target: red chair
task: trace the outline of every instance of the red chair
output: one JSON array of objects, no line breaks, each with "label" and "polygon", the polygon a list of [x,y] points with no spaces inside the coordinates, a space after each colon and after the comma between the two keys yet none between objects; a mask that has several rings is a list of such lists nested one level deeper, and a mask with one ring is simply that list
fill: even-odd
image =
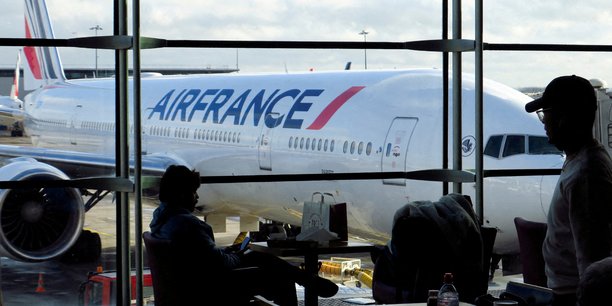
[{"label": "red chair", "polygon": [[174,305],[178,305],[177,288],[173,285],[177,282],[173,282],[174,277],[172,271],[167,264],[170,260],[170,240],[159,239],[152,236],[150,232],[143,232],[143,238],[145,245],[148,262],[152,277],[153,287],[155,306]]},{"label": "red chair", "polygon": [[523,279],[525,283],[536,285],[542,287],[547,287],[547,278],[545,274],[545,265],[542,253],[542,246],[546,234],[547,224],[545,223],[530,221],[520,217],[516,217],[514,221],[518,237],[520,249],[520,257],[522,268]]}]

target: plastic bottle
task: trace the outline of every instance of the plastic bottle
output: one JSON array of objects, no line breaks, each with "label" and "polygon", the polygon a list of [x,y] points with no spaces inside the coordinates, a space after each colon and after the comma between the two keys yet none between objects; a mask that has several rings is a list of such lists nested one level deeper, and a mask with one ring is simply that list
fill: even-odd
[{"label": "plastic bottle", "polygon": [[437,306],[437,298],[439,290],[429,290],[428,293],[427,306]]},{"label": "plastic bottle", "polygon": [[459,295],[453,283],[453,277],[452,273],[445,273],[444,278],[444,282],[438,293],[437,300],[437,306],[459,306]]}]

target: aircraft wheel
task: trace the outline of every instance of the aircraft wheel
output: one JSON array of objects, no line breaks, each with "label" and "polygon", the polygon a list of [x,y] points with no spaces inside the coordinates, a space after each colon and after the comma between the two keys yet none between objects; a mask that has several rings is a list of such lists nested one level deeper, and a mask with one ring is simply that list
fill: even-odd
[{"label": "aircraft wheel", "polygon": [[101,239],[99,233],[94,233],[88,230],[83,230],[80,236],[72,247],[61,257],[61,261],[68,263],[91,262],[98,260],[101,254]]}]

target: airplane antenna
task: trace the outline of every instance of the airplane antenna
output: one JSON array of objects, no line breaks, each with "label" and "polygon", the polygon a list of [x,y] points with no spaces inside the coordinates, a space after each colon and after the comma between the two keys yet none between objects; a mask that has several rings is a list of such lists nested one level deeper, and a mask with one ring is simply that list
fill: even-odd
[{"label": "airplane antenna", "polygon": [[236,49],[236,70],[239,71],[239,49]]}]

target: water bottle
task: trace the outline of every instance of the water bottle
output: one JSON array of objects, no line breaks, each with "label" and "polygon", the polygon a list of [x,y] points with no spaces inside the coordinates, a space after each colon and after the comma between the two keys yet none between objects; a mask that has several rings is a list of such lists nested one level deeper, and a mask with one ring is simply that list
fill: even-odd
[{"label": "water bottle", "polygon": [[437,300],[437,306],[459,306],[459,295],[453,283],[453,277],[452,273],[444,273],[444,282],[438,293]]}]

